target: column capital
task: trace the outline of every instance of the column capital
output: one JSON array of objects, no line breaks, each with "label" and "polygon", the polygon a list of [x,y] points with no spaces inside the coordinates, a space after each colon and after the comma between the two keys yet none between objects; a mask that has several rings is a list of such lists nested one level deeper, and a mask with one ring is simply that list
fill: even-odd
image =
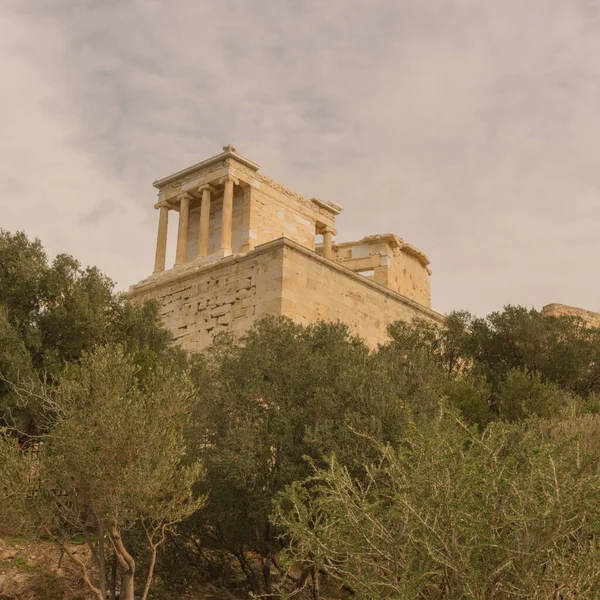
[{"label": "column capital", "polygon": [[168,201],[164,200],[155,204],[154,207],[155,209],[166,208],[170,210],[173,208],[171,204]]},{"label": "column capital", "polygon": [[192,200],[193,198],[192,194],[186,191],[179,194],[177,197],[179,201],[184,200],[182,199]]},{"label": "column capital", "polygon": [[216,188],[210,184],[209,183],[205,183],[197,188],[197,193],[201,193],[205,190],[207,190],[212,193],[216,192]]},{"label": "column capital", "polygon": [[235,185],[239,185],[239,179],[236,178],[232,175],[230,173],[219,179],[219,184],[223,184],[228,181],[232,181]]},{"label": "column capital", "polygon": [[317,225],[317,233],[320,234],[330,233],[333,235],[337,235],[337,230],[332,226],[322,224],[324,225]]},{"label": "column capital", "polygon": [[333,227],[327,227],[322,231],[323,237],[323,256],[328,259],[333,259],[332,238],[333,230],[332,232]]}]

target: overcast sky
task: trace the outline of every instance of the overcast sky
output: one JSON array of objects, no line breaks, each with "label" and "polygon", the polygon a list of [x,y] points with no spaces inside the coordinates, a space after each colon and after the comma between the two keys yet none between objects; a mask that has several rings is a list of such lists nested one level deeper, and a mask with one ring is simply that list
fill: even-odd
[{"label": "overcast sky", "polygon": [[510,303],[538,307],[555,301],[600,311],[600,1],[591,0],[1,0],[0,5],[0,227],[39,237],[50,254],[69,251],[86,264],[97,264],[123,288],[151,274],[158,223],[152,181],[220,152],[223,145],[233,143],[241,154],[261,165],[262,172],[308,197],[315,196],[341,204],[345,210],[338,219],[339,242],[377,233],[394,232],[426,253],[431,259],[433,307],[441,312],[465,308],[482,315]]}]

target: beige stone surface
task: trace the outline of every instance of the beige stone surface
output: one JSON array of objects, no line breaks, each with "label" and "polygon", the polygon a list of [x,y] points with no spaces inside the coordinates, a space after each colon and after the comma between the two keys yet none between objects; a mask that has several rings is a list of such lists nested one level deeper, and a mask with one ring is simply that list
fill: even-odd
[{"label": "beige stone surface", "polygon": [[[307,323],[320,319],[343,321],[373,346],[386,340],[386,326],[398,319],[409,320],[418,316],[441,324],[444,317],[430,310],[431,301],[429,261],[425,255],[393,234],[372,235],[355,242],[335,243],[335,219],[342,209],[339,205],[316,198],[306,198],[258,172],[259,166],[241,155],[231,146],[225,146],[222,153],[155,182],[160,210],[154,275],[129,289],[134,301],[158,300],[161,306],[161,318],[180,344],[195,351],[207,347],[218,332],[244,333],[260,317],[266,315],[286,315],[298,322]],[[165,264],[168,211],[179,212],[176,264],[169,269]]]},{"label": "beige stone surface", "polygon": [[[379,234],[366,237],[358,241],[335,244],[333,248],[332,259],[342,264],[348,268],[369,278],[427,307],[431,307],[431,297],[429,260],[424,254],[394,234]],[[324,255],[324,246],[317,246],[316,250],[318,254]]]},{"label": "beige stone surface", "polygon": [[285,315],[300,323],[309,323],[320,319],[346,322],[353,332],[360,335],[372,346],[386,340],[386,326],[397,319],[410,320],[417,317],[441,324],[444,318],[439,314],[340,265],[326,259],[286,238],[281,238],[267,243],[244,255],[230,256],[211,262],[192,262],[181,268],[144,281],[130,288],[130,297],[139,302],[154,299],[160,303],[163,322],[173,333],[177,342],[189,350],[201,350],[210,344],[217,333],[225,331],[241,335],[250,328],[258,318],[267,315]]},{"label": "beige stone surface", "polygon": [[[286,237],[314,250],[316,229],[322,227],[334,228],[335,217],[341,210],[340,206],[316,198],[308,199],[258,172],[259,166],[238,154],[233,146],[225,146],[222,153],[153,183],[158,190],[158,201],[179,212],[181,194],[190,193],[186,261],[192,260],[205,253],[199,242],[201,200],[204,186],[211,185],[211,190],[208,239],[206,243],[206,254],[211,255],[223,248],[223,238],[227,247],[231,235],[231,253],[246,252],[256,246],[280,237]],[[225,220],[227,224],[224,233],[223,228],[224,185],[227,180],[234,180],[231,215],[226,201]]]},{"label": "beige stone surface", "polygon": [[214,260],[191,262],[179,269],[174,269],[158,278],[150,278],[130,288],[130,295],[135,301],[142,302],[153,299],[160,303],[160,313],[163,323],[173,334],[178,343],[189,350],[199,350],[209,345],[216,334],[223,331],[238,333],[245,331],[251,327],[257,318],[270,314],[281,315],[281,299],[282,263],[280,250],[276,247],[265,247],[246,255],[238,256],[233,255]]},{"label": "beige stone surface", "polygon": [[571,316],[580,318],[585,322],[588,327],[600,327],[600,313],[566,305],[555,303],[543,306],[541,313],[545,316]]},{"label": "beige stone surface", "polygon": [[297,322],[305,324],[321,319],[328,321],[339,320],[349,325],[352,332],[362,336],[372,348],[387,340],[387,326],[397,320],[409,321],[415,318],[420,318],[440,325],[445,321],[443,316],[401,294],[349,269],[342,263],[333,262],[290,243],[284,246],[283,267],[282,313]]}]

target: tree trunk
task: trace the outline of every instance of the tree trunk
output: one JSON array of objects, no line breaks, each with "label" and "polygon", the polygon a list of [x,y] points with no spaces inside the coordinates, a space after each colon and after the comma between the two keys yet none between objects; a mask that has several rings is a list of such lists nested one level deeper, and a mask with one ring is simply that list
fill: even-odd
[{"label": "tree trunk", "polygon": [[134,595],[134,573],[129,569],[123,569],[121,576],[120,600],[135,600]]},{"label": "tree trunk", "polygon": [[271,565],[273,554],[272,531],[271,525],[268,520],[265,525],[265,533],[264,538],[265,550],[265,554],[262,559],[262,568],[265,597],[269,599],[273,597],[272,594]]},{"label": "tree trunk", "polygon": [[107,578],[106,579],[105,550],[105,535],[103,523],[98,520],[97,536],[98,534],[98,561],[100,590],[104,598],[106,598],[107,588],[106,584]]},{"label": "tree trunk", "polygon": [[119,525],[116,519],[112,522],[110,534],[114,549],[121,568],[121,583],[120,600],[134,600],[134,590],[135,562],[133,558],[126,549],[121,538]]},{"label": "tree trunk", "polygon": [[320,587],[319,574],[313,566],[311,570],[312,586],[312,592],[313,600],[320,600]]},{"label": "tree trunk", "polygon": [[113,554],[111,569],[110,592],[110,600],[116,600],[116,595],[117,573],[117,567],[118,567],[116,554]]},{"label": "tree trunk", "polygon": [[147,579],[143,594],[141,600],[147,600],[152,581],[156,562],[157,546],[152,546],[151,551],[151,559],[148,571]]},{"label": "tree trunk", "polygon": [[63,547],[65,551],[71,560],[80,567],[84,581],[89,590],[90,590],[97,600],[105,600],[105,597],[102,596],[100,589],[93,585],[88,572],[85,562],[80,559],[73,554],[68,547],[64,542]]}]

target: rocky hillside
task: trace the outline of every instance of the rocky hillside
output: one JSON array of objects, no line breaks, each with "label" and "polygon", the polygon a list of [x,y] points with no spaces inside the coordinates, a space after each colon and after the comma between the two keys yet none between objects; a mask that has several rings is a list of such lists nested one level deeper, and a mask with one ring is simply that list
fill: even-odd
[{"label": "rocky hillside", "polygon": [[[32,541],[11,535],[0,536],[0,600],[86,600],[90,598],[76,566],[65,556],[61,558],[61,552],[55,545],[47,542]],[[71,550],[86,560],[88,552],[86,546],[74,544]]]}]

